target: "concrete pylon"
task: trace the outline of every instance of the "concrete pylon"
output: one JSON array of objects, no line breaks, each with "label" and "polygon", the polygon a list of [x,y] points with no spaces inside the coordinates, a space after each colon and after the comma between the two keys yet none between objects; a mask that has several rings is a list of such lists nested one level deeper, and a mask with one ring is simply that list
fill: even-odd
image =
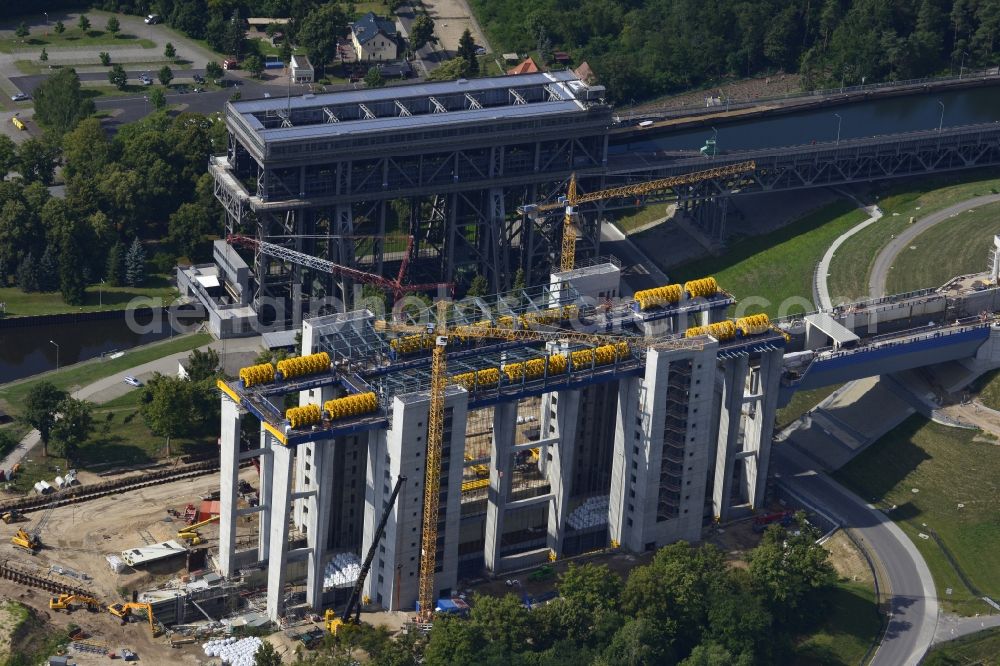
[{"label": "concrete pylon", "polygon": [[329,539],[329,532],[332,509],[334,446],[338,445],[333,441],[313,442],[312,457],[312,475],[314,493],[306,499],[308,508],[307,529],[307,542],[310,550],[308,560],[306,592],[306,601],[317,613],[323,608],[323,587],[325,556]]},{"label": "concrete pylon", "polygon": [[490,476],[486,517],[484,558],[487,569],[496,573],[500,561],[505,508],[509,495],[509,488],[512,481],[511,471],[516,428],[517,410],[517,402],[500,403],[494,408],[493,421],[493,437],[491,447]]},{"label": "concrete pylon", "polygon": [[239,405],[224,394],[221,401],[220,460],[220,482],[219,563],[222,575],[227,578],[235,574],[235,563],[238,479],[239,467],[239,440],[241,425],[241,417]]},{"label": "concrete pylon", "polygon": [[285,566],[288,549],[288,518],[290,514],[292,469],[293,455],[291,450],[284,446],[274,446],[273,451],[273,474],[271,498],[271,511],[268,565],[267,592],[267,612],[270,620],[277,622],[284,613],[283,600],[285,582]]}]

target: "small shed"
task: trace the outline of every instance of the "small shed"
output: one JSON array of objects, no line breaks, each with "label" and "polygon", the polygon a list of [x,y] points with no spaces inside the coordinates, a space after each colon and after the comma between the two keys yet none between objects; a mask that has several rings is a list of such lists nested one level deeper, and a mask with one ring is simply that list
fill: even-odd
[{"label": "small shed", "polygon": [[570,62],[571,58],[569,54],[565,52],[560,51],[556,51],[553,55],[554,60],[561,64],[566,64]]},{"label": "small shed", "polygon": [[218,515],[220,514],[220,501],[216,500],[203,500],[201,503],[198,514],[198,521],[203,521]]},{"label": "small shed", "polygon": [[314,69],[306,56],[302,55],[293,55],[291,59],[291,74],[293,83],[314,83]]}]

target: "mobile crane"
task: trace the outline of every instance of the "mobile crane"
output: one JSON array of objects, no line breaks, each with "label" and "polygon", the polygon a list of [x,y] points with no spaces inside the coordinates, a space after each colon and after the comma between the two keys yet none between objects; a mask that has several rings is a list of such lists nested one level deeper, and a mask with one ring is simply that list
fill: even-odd
[{"label": "mobile crane", "polygon": [[55,507],[54,501],[45,510],[42,516],[30,533],[23,528],[19,528],[13,537],[11,537],[11,542],[14,546],[35,555],[42,545],[41,538],[41,534],[51,517],[52,512]]},{"label": "mobile crane", "polygon": [[207,519],[187,526],[178,531],[177,537],[188,541],[192,546],[197,545],[203,541],[198,529],[219,520],[219,515],[215,515]]},{"label": "mobile crane", "polygon": [[572,270],[575,266],[575,259],[577,206],[587,203],[617,198],[636,197],[716,178],[738,175],[756,170],[756,164],[753,160],[686,174],[600,190],[581,195],[577,193],[576,173],[571,174],[566,195],[554,203],[530,204],[519,207],[519,212],[534,217],[538,217],[559,209],[564,210],[564,217],[560,267],[561,271]]},{"label": "mobile crane", "polygon": [[369,572],[382,535],[401,488],[407,477],[400,475],[396,482],[380,521],[374,533],[371,545],[363,563],[345,609],[339,618],[331,608],[327,610],[324,617],[327,630],[335,636],[340,627],[348,623],[359,624],[361,607],[360,598],[362,588]]}]

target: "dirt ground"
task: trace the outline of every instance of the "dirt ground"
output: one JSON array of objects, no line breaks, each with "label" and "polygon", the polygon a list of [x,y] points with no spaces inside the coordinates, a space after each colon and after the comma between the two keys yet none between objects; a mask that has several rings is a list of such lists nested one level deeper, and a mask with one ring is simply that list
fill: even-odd
[{"label": "dirt ground", "polygon": [[469,29],[477,45],[482,46],[489,50],[489,46],[484,34],[473,16],[467,3],[463,0],[423,0],[422,4],[435,24],[434,34],[438,37],[439,41],[438,47],[453,56],[457,52],[459,40],[465,30]]},{"label": "dirt ground", "polygon": [[843,531],[837,530],[823,545],[831,554],[830,561],[840,577],[857,582],[873,583],[872,572],[862,554]]},{"label": "dirt ground", "polygon": [[[89,588],[106,604],[120,600],[124,591],[149,589],[184,572],[185,561],[180,557],[149,566],[149,571],[114,574],[104,556],[130,548],[175,538],[184,521],[170,518],[166,508],[181,510],[189,503],[198,504],[201,497],[218,489],[218,474],[198,477],[113,495],[78,504],[54,508],[41,536],[44,548],[35,556],[28,555],[10,545],[7,538],[20,526],[30,530],[40,513],[29,514],[31,522],[1,526],[6,537],[0,543],[0,558],[14,561],[23,568],[64,580],[67,584]],[[0,598],[14,599],[37,610],[43,618],[60,627],[75,623],[113,650],[124,646],[134,650],[145,663],[160,664],[171,662],[197,664],[206,661],[199,644],[171,648],[164,637],[152,638],[146,625],[138,623],[123,626],[107,612],[91,612],[81,609],[69,614],[48,610],[50,593],[0,579]],[[52,565],[91,577],[90,581],[49,573]],[[77,663],[106,663],[107,657],[73,653]],[[211,525],[200,530],[211,548],[217,540],[217,526]],[[255,473],[251,467],[240,476],[253,483]]]}]

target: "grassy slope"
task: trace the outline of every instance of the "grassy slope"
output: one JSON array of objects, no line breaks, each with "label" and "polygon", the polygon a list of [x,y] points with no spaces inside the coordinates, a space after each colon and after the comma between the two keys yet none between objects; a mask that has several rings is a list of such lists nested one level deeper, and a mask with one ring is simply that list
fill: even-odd
[{"label": "grassy slope", "polygon": [[[911,538],[925,558],[934,577],[939,598],[947,609],[965,614],[986,611],[987,607],[963,583],[942,549],[933,539],[919,538],[918,533],[934,531],[971,581],[986,595],[1000,596],[1000,525],[996,520],[1000,507],[1000,448],[971,431],[946,428],[914,415],[836,473],[837,478],[865,498],[886,507],[897,506],[888,513]],[[949,596],[945,588],[953,588]]]},{"label": "grassy slope", "polygon": [[659,220],[666,216],[666,205],[660,204],[625,209],[621,211],[615,211],[609,212],[608,217],[612,218],[615,225],[625,233],[630,233],[635,229],[646,224]]},{"label": "grassy slope", "polygon": [[[846,202],[836,202],[772,233],[745,239],[734,243],[723,256],[699,260],[672,270],[671,275],[680,281],[714,275],[722,286],[744,302],[750,299],[747,312],[765,312],[771,315],[792,314],[814,309],[812,284],[815,267],[830,243],[846,230],[865,219],[865,214]],[[641,246],[643,233],[631,237]],[[795,298],[783,307],[782,301]]]},{"label": "grassy slope", "polygon": [[957,202],[996,191],[1000,186],[1000,179],[995,176],[996,171],[983,171],[972,174],[967,173],[956,176],[931,178],[908,182],[904,185],[894,185],[878,202],[885,214],[881,220],[848,239],[839,249],[831,264],[830,291],[833,296],[852,300],[867,297],[869,273],[878,251],[888,243],[892,235],[900,233],[908,224],[909,216],[919,217],[947,207]]},{"label": "grassy slope", "polygon": [[776,417],[775,432],[779,431],[793,422],[835,391],[840,386],[832,385],[807,391],[799,391],[794,393],[788,404],[777,411]]},{"label": "grassy slope", "polygon": [[[176,299],[177,291],[169,282],[169,276],[160,274],[148,276],[145,287],[116,287],[93,285],[87,287],[84,305],[78,306],[69,305],[64,302],[59,292],[39,293],[26,293],[15,287],[0,288],[0,301],[6,302],[6,316],[18,316],[95,311],[100,310],[125,309],[134,298],[148,298],[161,299],[164,306]],[[147,301],[143,305],[156,305]]]},{"label": "grassy slope", "polygon": [[34,378],[11,383],[0,388],[0,399],[8,405],[10,413],[17,414],[19,406],[33,385],[41,381],[48,381],[65,390],[71,391],[98,380],[168,355],[189,350],[209,343],[212,337],[206,333],[197,333],[189,335],[178,336],[166,341],[154,344],[129,352],[119,358],[105,361],[97,360],[88,361],[47,374],[41,378]]},{"label": "grassy slope", "polygon": [[923,666],[1000,666],[1000,629],[991,629],[952,641],[947,642],[932,649],[923,662]]},{"label": "grassy slope", "polygon": [[905,249],[899,254],[888,275],[886,287],[888,293],[900,293],[922,288],[937,287],[956,275],[980,272],[986,270],[990,250],[993,246],[993,236],[1000,232],[1000,203],[962,213],[929,229],[917,237],[912,246],[915,250]]},{"label": "grassy slope", "polygon": [[881,625],[872,585],[842,581],[828,592],[829,614],[823,626],[797,646],[795,664],[799,666],[855,664],[859,663],[870,647]]}]

